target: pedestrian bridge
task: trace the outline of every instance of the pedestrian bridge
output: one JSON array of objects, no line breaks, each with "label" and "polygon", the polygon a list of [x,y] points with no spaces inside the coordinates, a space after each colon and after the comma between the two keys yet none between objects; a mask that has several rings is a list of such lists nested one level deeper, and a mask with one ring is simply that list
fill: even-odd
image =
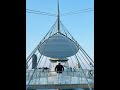
[{"label": "pedestrian bridge", "polygon": [[[75,88],[94,88],[94,81],[92,77],[87,73],[87,70],[84,70],[84,71],[86,75],[84,76],[84,74],[80,71],[63,71],[63,73],[57,73],[54,71],[47,70],[43,71],[39,69],[34,70],[36,71],[32,70],[27,70],[26,73],[26,85],[29,86],[28,89],[60,89]],[[85,77],[86,76],[86,79]]]}]

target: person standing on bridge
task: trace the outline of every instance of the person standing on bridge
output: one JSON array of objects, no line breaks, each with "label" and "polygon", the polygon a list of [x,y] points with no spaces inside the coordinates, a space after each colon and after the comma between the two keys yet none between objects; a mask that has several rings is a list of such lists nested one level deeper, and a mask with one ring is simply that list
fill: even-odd
[{"label": "person standing on bridge", "polygon": [[62,73],[63,70],[64,72],[64,68],[59,62],[58,64],[55,68],[55,71],[57,71],[57,73]]},{"label": "person standing on bridge", "polygon": [[57,71],[58,74],[57,75],[58,81],[60,85],[61,78],[61,74],[63,70],[64,72],[64,68],[59,62],[57,66],[56,64],[55,71]]}]

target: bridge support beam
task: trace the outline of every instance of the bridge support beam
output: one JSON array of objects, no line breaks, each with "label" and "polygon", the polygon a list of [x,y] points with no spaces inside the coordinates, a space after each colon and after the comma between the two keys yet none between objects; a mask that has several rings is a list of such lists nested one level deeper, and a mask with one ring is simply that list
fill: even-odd
[{"label": "bridge support beam", "polygon": [[[31,90],[32,89],[59,89],[57,90],[62,89],[70,89],[71,88],[72,89],[77,88],[81,88],[85,89],[89,88],[87,84],[54,84],[56,85],[52,84],[49,84],[45,85],[29,85],[29,88],[27,88]],[[93,90],[94,88],[94,84],[90,84],[90,86],[92,89]]]}]

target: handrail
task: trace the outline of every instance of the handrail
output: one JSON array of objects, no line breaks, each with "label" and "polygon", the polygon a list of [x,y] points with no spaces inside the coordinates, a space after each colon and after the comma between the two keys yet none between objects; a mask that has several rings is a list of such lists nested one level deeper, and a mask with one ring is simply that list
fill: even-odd
[{"label": "handrail", "polygon": [[[43,71],[40,69],[41,70],[36,70],[36,71],[32,79],[30,84],[34,85],[47,84],[83,84],[87,83],[85,79],[83,79],[85,78],[80,78],[81,76],[82,74],[82,77],[84,76],[83,75],[80,71],[68,71],[70,72],[66,71],[61,72],[63,73],[58,73],[55,71],[51,71],[48,69]],[[32,74],[34,70],[29,70],[27,71],[26,72],[26,84],[28,82],[31,77]],[[88,76],[87,79],[92,83],[93,83],[91,78]],[[78,74],[79,72],[79,76]]]}]

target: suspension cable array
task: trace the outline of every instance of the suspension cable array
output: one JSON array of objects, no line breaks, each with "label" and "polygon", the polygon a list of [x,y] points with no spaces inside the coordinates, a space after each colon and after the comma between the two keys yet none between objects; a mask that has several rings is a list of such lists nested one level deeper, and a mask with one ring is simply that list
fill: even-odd
[{"label": "suspension cable array", "polygon": [[[77,48],[79,49],[78,53],[73,56],[67,58],[69,59],[67,62],[70,67],[70,65],[69,60],[71,60],[73,68],[74,68],[74,66],[76,71],[77,69],[74,63],[75,63],[75,60],[77,65],[77,62],[79,66],[80,65],[77,73],[75,74],[79,76],[79,82],[82,82],[83,80],[83,75],[85,79],[90,90],[92,90],[90,82],[88,80],[88,76],[86,76],[86,73],[84,69],[89,70],[95,71],[94,70],[94,63],[93,61],[89,56],[82,48],[73,37],[68,31],[65,27],[61,22],[60,20],[60,26],[61,32],[58,33],[60,33],[66,37],[70,40],[74,42],[75,43]],[[56,34],[56,30],[55,30],[57,27],[56,28],[57,20],[52,27],[46,35],[42,40],[33,51],[28,57],[26,60],[27,64],[28,65],[27,70],[31,70],[32,60],[32,55],[34,54],[38,55],[36,56],[39,57],[37,61],[37,66],[33,71],[31,76],[27,84],[26,90],[27,89],[29,88],[30,83],[34,77],[34,76],[36,72],[34,71],[38,70],[39,67],[44,67],[48,61],[49,61],[49,66],[51,62],[49,60],[49,57],[45,57],[43,54],[38,51],[41,46],[42,46],[45,41],[47,46],[47,41],[51,38]],[[91,73],[89,77],[91,78],[92,82],[94,82],[94,75],[92,74]],[[70,45],[68,42],[68,44],[71,48],[74,53],[74,49]],[[72,78],[71,73],[70,74],[70,78]],[[92,63],[93,66],[89,65]],[[43,64],[41,63],[42,61],[43,59]],[[45,46],[44,49],[46,48]],[[46,78],[48,78],[47,76]],[[41,80],[40,78],[39,80]],[[44,53],[44,50],[43,51]],[[71,81],[70,82],[71,84]]]}]

